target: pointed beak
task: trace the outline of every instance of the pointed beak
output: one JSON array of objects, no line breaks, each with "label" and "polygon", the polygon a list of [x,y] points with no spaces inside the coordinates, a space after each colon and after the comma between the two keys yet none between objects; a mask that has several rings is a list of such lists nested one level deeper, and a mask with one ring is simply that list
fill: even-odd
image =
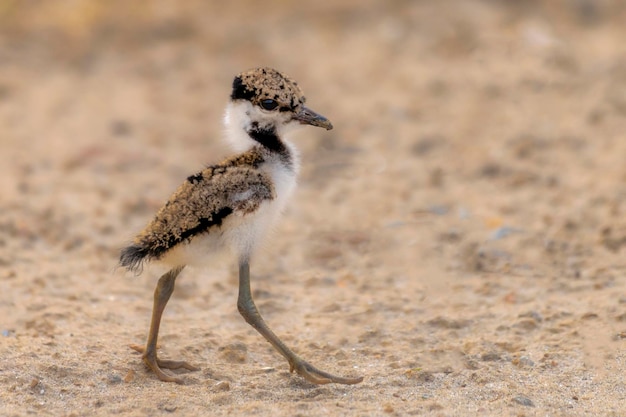
[{"label": "pointed beak", "polygon": [[306,107],[302,106],[301,110],[294,116],[294,119],[299,121],[302,124],[306,124],[321,127],[327,130],[331,130],[333,127],[331,123],[328,119],[321,115]]}]

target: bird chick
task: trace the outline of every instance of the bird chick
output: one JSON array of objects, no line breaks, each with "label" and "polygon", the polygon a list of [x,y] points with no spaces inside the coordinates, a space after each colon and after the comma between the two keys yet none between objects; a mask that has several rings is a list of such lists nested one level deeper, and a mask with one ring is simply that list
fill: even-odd
[{"label": "bird chick", "polygon": [[320,370],[303,360],[285,345],[272,331],[261,316],[252,298],[250,287],[250,261],[269,228],[274,224],[294,189],[299,168],[299,158],[295,148],[285,137],[294,128],[303,125],[311,125],[331,130],[332,126],[329,120],[305,106],[305,98],[297,83],[285,75],[271,68],[258,68],[237,75],[234,80],[225,118],[226,138],[238,154],[188,177],[151,221],[120,254],[120,265],[132,271],[140,271],[144,262],[156,261],[167,266],[170,270],[160,278],[155,290],[151,323],[146,346],[130,346],[142,353],[143,361],[163,381],[182,383],[181,379],[171,375],[162,369],[198,369],[184,361],[163,360],[157,357],[156,347],[162,314],[173,291],[176,278],[186,265],[200,266],[211,262],[214,255],[227,250],[236,257],[239,267],[238,310],[247,322],[253,327],[289,362],[290,368],[309,381],[318,384],[332,383],[355,384],[362,381],[362,377],[353,378],[336,376]]}]

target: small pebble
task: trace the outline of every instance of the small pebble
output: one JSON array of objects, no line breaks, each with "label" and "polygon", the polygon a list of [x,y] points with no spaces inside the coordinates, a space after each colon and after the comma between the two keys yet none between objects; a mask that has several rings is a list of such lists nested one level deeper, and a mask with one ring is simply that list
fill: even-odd
[{"label": "small pebble", "polygon": [[517,364],[520,366],[532,367],[536,365],[535,364],[528,356],[521,356],[517,361],[516,365]]},{"label": "small pebble", "polygon": [[521,405],[529,407],[534,407],[534,404],[532,400],[527,397],[521,395],[517,395],[513,400],[515,402]]},{"label": "small pebble", "polygon": [[217,383],[214,386],[215,391],[229,391],[230,389],[230,385],[228,381],[221,381]]},{"label": "small pebble", "polygon": [[493,232],[490,237],[491,240],[499,240],[504,238],[515,233],[517,233],[522,232],[518,229],[506,226],[502,226],[504,227],[500,227]]},{"label": "small pebble", "polygon": [[538,322],[534,320],[530,319],[519,320],[515,325],[514,323],[513,327],[528,331],[536,329],[538,326]]},{"label": "small pebble", "polygon": [[481,360],[486,362],[493,361],[497,361],[501,360],[501,358],[500,354],[493,352],[491,353],[486,353],[482,355],[481,356]]},{"label": "small pebble", "polygon": [[524,313],[519,314],[518,318],[531,318],[534,320],[538,322],[542,322],[543,318],[541,314],[536,311],[532,310],[529,311]]},{"label": "small pebble", "polygon": [[129,370],[125,376],[123,380],[126,384],[127,383],[131,382],[134,378],[135,374],[134,370]]},{"label": "small pebble", "polygon": [[583,314],[581,318],[584,320],[593,319],[595,319],[599,317],[598,314],[592,312],[588,312],[584,314]]},{"label": "small pebble", "polygon": [[622,340],[626,339],[626,331],[624,331],[619,333],[618,333],[613,336],[613,340],[618,341],[618,340]]},{"label": "small pebble", "polygon": [[108,384],[117,384],[122,382],[122,378],[118,375],[116,374],[112,374],[107,377]]},{"label": "small pebble", "polygon": [[433,214],[441,216],[446,215],[450,211],[449,207],[441,205],[434,205],[430,207],[429,208],[429,212]]}]

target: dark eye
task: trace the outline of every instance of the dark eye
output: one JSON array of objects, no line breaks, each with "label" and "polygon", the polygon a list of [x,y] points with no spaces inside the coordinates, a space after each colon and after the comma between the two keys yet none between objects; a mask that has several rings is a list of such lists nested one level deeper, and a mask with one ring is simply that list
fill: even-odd
[{"label": "dark eye", "polygon": [[266,110],[273,110],[277,108],[278,104],[275,100],[271,99],[266,99],[261,101],[261,107],[265,109]]}]

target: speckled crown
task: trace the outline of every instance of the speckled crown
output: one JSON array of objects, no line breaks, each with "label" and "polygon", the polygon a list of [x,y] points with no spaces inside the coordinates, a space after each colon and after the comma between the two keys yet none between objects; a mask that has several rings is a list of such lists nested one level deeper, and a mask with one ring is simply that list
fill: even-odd
[{"label": "speckled crown", "polygon": [[280,111],[293,111],[304,104],[306,100],[301,89],[296,82],[284,74],[274,69],[265,67],[267,68],[256,68],[242,73],[236,76],[233,82],[233,88],[231,96],[231,100],[248,100],[257,106],[263,100],[268,99],[272,99],[278,102]]}]

